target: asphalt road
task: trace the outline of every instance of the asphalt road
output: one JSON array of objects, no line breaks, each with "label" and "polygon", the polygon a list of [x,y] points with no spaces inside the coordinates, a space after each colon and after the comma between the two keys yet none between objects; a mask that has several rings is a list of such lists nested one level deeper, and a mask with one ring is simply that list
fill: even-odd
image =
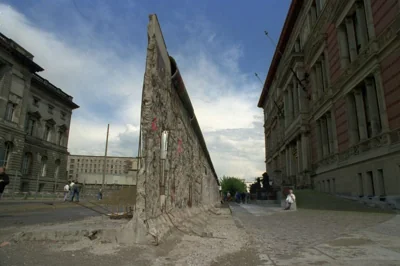
[{"label": "asphalt road", "polygon": [[[7,205],[8,209],[4,210],[5,209],[0,208],[0,228],[3,228],[11,226],[20,226],[33,225],[47,223],[55,223],[72,221],[81,220],[87,217],[97,216],[102,215],[95,211],[81,206],[77,206],[71,205],[71,207],[65,206],[61,208],[54,208],[50,205],[44,206],[44,208],[36,209],[32,208],[32,210],[29,209],[33,206],[37,206],[39,204],[36,202],[28,202],[24,203],[18,202],[9,202]],[[14,211],[10,210],[10,206],[26,207],[26,209],[22,211]],[[45,202],[41,204],[46,205]],[[5,205],[1,204],[0,207]],[[72,204],[70,203],[64,203],[67,204]]]}]

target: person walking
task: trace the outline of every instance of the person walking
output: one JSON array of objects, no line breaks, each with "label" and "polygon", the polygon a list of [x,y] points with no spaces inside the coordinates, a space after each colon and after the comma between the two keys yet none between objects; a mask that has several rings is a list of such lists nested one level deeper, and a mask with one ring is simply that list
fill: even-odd
[{"label": "person walking", "polygon": [[68,197],[70,192],[70,188],[69,184],[66,184],[64,187],[64,202],[66,201]]},{"label": "person walking", "polygon": [[72,186],[72,193],[71,202],[73,202],[75,197],[76,197],[76,202],[79,202],[79,195],[80,189],[80,185],[77,180],[76,182],[75,180],[75,183],[71,182],[75,185]]},{"label": "person walking", "polygon": [[291,206],[296,200],[296,198],[294,194],[293,193],[293,189],[292,191],[290,188],[289,193],[286,198],[286,203],[287,207],[283,210],[290,210]]},{"label": "person walking", "polygon": [[100,188],[98,194],[98,200],[102,200],[103,196],[102,188]]},{"label": "person walking", "polygon": [[6,174],[5,169],[4,167],[0,167],[0,200],[1,200],[5,187],[10,183],[9,178],[10,177]]}]

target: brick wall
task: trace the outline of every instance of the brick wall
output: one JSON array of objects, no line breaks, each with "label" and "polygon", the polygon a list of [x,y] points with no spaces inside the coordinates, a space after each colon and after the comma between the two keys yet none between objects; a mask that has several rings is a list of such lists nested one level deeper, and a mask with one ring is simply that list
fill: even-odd
[{"label": "brick wall", "polygon": [[387,112],[389,124],[390,129],[395,129],[400,128],[400,73],[400,51],[396,51],[398,52],[393,53],[382,60],[381,65],[382,79],[384,90]]},{"label": "brick wall", "polygon": [[390,24],[395,18],[396,16],[399,12],[399,7],[398,0],[372,0],[371,3],[374,23],[376,36],[379,36]]},{"label": "brick wall", "polygon": [[334,106],[335,114],[336,126],[337,136],[338,146],[339,152],[345,151],[348,147],[349,142],[348,127],[346,112],[346,105],[344,97],[336,102]]},{"label": "brick wall", "polygon": [[331,78],[331,82],[333,82],[340,76],[341,72],[340,61],[339,46],[338,41],[337,32],[336,28],[334,24],[330,24],[327,28],[327,46],[329,65],[329,70]]}]

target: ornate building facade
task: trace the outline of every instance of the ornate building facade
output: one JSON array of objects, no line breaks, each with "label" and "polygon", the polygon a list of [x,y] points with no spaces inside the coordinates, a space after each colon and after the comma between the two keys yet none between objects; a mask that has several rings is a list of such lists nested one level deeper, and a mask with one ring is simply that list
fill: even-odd
[{"label": "ornate building facade", "polygon": [[290,7],[263,89],[258,106],[264,109],[264,120],[266,151],[266,168],[276,182],[300,187],[313,187],[321,191],[368,199],[389,200],[400,193],[400,0],[293,0]]},{"label": "ornate building facade", "polygon": [[0,165],[5,167],[11,182],[7,189],[13,191],[53,191],[59,187],[58,183],[64,183],[67,178],[66,171],[68,153],[67,149],[69,131],[72,111],[79,107],[73,102],[73,98],[37,74],[37,72],[45,70],[33,61],[34,56],[12,40],[0,33]]}]

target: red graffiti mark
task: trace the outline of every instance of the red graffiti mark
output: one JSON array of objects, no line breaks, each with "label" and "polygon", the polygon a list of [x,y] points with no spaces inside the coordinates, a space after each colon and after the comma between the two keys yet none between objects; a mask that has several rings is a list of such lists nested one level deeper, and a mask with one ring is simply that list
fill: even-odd
[{"label": "red graffiti mark", "polygon": [[157,130],[157,126],[156,121],[157,123],[157,118],[154,118],[152,122],[152,130],[155,131]]},{"label": "red graffiti mark", "polygon": [[181,139],[178,139],[178,151],[177,149],[178,154],[182,153],[183,152],[182,141]]}]

